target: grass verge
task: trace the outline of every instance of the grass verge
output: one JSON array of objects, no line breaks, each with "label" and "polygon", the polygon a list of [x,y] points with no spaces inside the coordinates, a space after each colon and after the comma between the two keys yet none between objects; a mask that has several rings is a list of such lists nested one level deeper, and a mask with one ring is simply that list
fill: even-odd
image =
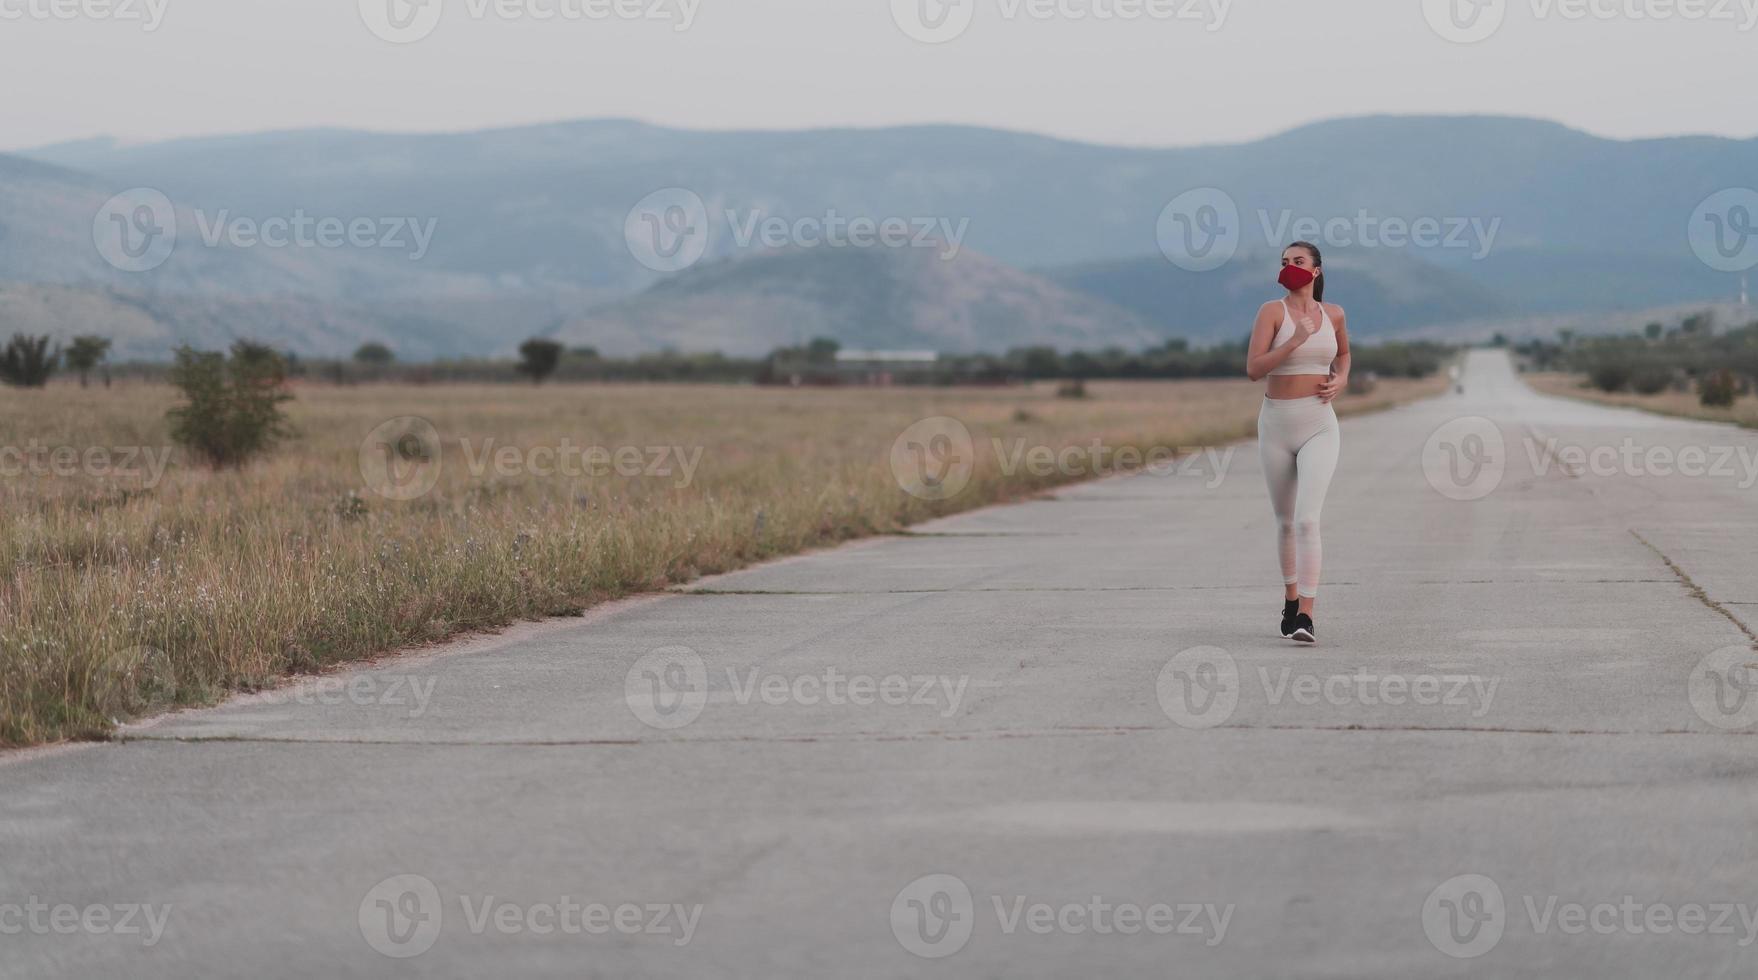
[{"label": "grass verge", "polygon": [[1747,428],[1758,429],[1758,398],[1747,397],[1738,399],[1733,406],[1726,408],[1711,408],[1702,406],[1697,393],[1668,391],[1653,395],[1643,395],[1630,392],[1608,393],[1588,385],[1582,376],[1564,373],[1529,373],[1521,376],[1535,389],[1544,393],[1602,404],[1633,408],[1661,415],[1707,421],[1728,422]]}]

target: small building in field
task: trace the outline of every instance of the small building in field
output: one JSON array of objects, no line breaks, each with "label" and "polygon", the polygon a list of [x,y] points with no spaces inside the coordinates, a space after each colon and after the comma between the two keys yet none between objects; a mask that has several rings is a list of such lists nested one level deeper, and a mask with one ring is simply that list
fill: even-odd
[{"label": "small building in field", "polygon": [[940,360],[939,353],[932,351],[839,350],[835,356],[837,374],[842,383],[884,386],[896,383],[921,381],[935,372]]}]

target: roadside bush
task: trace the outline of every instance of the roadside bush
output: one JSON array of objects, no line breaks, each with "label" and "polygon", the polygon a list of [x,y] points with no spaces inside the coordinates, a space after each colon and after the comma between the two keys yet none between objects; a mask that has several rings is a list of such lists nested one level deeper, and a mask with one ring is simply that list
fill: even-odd
[{"label": "roadside bush", "polygon": [[1595,360],[1588,372],[1591,384],[1603,392],[1612,393],[1623,391],[1629,386],[1635,372],[1631,363],[1621,358],[1603,357]]},{"label": "roadside bush", "polygon": [[1726,369],[1719,369],[1705,376],[1700,384],[1700,402],[1705,407],[1716,407],[1721,408],[1730,407],[1734,404],[1737,392],[1737,382],[1732,372]]},{"label": "roadside bush", "polygon": [[178,349],[170,381],[180,389],[187,403],[168,411],[172,440],[211,466],[239,467],[253,457],[266,452],[293,433],[279,405],[293,397],[285,391],[286,363],[278,353],[263,345],[240,340],[232,346],[230,357],[220,353],[198,351],[186,346]]},{"label": "roadside bush", "polygon": [[43,387],[59,365],[60,351],[48,351],[50,336],[31,337],[21,333],[15,335],[0,353],[0,380],[9,385],[20,387]]},{"label": "roadside bush", "polygon": [[1644,364],[1634,369],[1631,376],[1630,385],[1640,395],[1655,395],[1667,390],[1673,379],[1674,372],[1663,365],[1651,364]]}]

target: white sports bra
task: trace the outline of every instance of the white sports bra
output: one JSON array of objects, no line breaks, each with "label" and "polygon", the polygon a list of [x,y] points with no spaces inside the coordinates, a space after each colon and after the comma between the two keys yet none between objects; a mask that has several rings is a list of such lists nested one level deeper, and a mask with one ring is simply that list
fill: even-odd
[{"label": "white sports bra", "polygon": [[[1323,307],[1320,303],[1321,324],[1320,329],[1292,352],[1280,366],[1270,372],[1270,376],[1309,375],[1329,375],[1339,350],[1335,329]],[[1288,304],[1283,300],[1284,318],[1272,342],[1272,347],[1280,346],[1293,336],[1295,329]]]}]

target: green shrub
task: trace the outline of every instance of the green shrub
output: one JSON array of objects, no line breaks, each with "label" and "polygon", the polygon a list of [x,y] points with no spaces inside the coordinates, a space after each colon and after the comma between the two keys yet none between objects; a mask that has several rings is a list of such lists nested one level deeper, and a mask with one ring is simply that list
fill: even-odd
[{"label": "green shrub", "polygon": [[1629,385],[1635,372],[1633,367],[1627,360],[1606,357],[1595,360],[1589,371],[1589,378],[1592,385],[1604,392],[1613,393],[1625,390]]},{"label": "green shrub", "polygon": [[561,344],[551,340],[539,338],[532,338],[523,343],[519,349],[521,360],[515,369],[520,373],[530,377],[534,384],[540,384],[558,368],[564,348]]},{"label": "green shrub", "polygon": [[1737,392],[1737,382],[1732,372],[1726,369],[1719,369],[1706,375],[1700,383],[1700,402],[1705,407],[1716,407],[1721,408],[1730,407],[1734,404]]},{"label": "green shrub", "polygon": [[229,358],[221,353],[197,351],[186,346],[178,349],[170,380],[180,389],[187,403],[168,411],[172,439],[209,465],[238,467],[293,434],[280,405],[293,397],[285,391],[286,362],[271,348],[244,340],[234,343]]},{"label": "green shrub", "polygon": [[60,357],[60,351],[48,351],[50,336],[31,337],[21,333],[15,335],[0,354],[0,380],[9,385],[20,387],[43,387],[57,368]]},{"label": "green shrub", "polygon": [[1673,377],[1673,372],[1665,366],[1656,364],[1643,364],[1634,369],[1630,381],[1631,387],[1638,393],[1644,395],[1654,395],[1665,391],[1669,386]]},{"label": "green shrub", "polygon": [[78,374],[81,387],[88,386],[90,372],[94,369],[105,359],[112,344],[110,339],[93,335],[75,336],[64,354],[69,368]]}]

